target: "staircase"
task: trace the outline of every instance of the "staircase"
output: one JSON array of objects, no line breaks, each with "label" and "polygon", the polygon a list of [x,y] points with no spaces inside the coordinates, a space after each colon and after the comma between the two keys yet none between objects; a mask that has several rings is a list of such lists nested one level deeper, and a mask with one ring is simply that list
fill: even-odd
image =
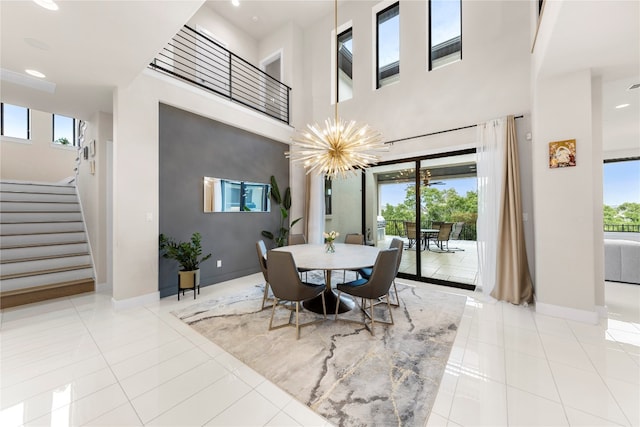
[{"label": "staircase", "polygon": [[93,265],[81,210],[74,185],[1,181],[0,186],[0,308],[7,308],[39,301],[93,291],[95,287]]}]

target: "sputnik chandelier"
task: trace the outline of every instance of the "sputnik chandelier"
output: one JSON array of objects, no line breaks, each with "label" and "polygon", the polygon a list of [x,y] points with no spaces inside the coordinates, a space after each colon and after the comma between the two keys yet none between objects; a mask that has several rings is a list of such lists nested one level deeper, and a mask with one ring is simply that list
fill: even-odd
[{"label": "sputnik chandelier", "polygon": [[[337,92],[338,78],[336,74],[336,90],[335,117],[326,119],[323,128],[316,123],[312,125],[308,123],[306,131],[299,131],[292,138],[292,150],[285,153],[287,157],[297,162],[301,162],[307,170],[307,174],[314,172],[318,174],[323,174],[328,178],[332,179],[339,176],[343,178],[356,174],[357,169],[361,169],[379,160],[378,156],[371,152],[386,151],[388,147],[383,144],[381,134],[367,125],[357,124],[354,120],[347,122],[338,117],[338,96]],[[337,0],[335,0],[334,7],[335,34],[337,35]]]}]

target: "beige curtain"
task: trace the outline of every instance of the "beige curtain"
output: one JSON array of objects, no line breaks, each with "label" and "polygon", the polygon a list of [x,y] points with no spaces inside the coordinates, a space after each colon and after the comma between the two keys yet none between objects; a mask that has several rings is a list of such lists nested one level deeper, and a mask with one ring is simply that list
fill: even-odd
[{"label": "beige curtain", "polygon": [[506,128],[506,146],[504,152],[505,160],[503,165],[504,169],[504,178],[500,209],[500,218],[498,226],[498,249],[496,283],[491,294],[494,298],[515,304],[530,303],[533,299],[533,288],[528,267],[522,218],[522,207],[520,193],[520,182],[517,139],[514,116],[508,116]]}]

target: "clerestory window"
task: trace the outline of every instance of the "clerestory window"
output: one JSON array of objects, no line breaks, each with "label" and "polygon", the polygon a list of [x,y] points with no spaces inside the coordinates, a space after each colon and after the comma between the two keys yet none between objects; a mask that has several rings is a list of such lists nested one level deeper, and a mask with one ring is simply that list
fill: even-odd
[{"label": "clerestory window", "polygon": [[349,28],[338,35],[337,40],[337,64],[338,86],[338,103],[353,98],[353,48],[352,44],[353,40],[353,35],[352,28]]},{"label": "clerestory window", "polygon": [[380,88],[384,86],[399,80],[400,64],[400,6],[398,2],[376,13],[377,30],[376,35],[376,88]]},{"label": "clerestory window", "polygon": [[429,64],[429,71],[462,59],[461,16],[461,0],[429,0]]}]

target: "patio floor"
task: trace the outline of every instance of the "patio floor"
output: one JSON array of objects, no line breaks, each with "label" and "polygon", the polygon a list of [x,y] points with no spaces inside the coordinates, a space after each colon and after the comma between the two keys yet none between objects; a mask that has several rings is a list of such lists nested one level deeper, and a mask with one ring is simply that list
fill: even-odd
[{"label": "patio floor", "polygon": [[[453,240],[449,242],[449,250],[454,252],[437,252],[432,243],[431,246],[431,251],[424,249],[420,251],[421,261],[421,276],[433,278],[466,284],[477,284],[478,269],[477,264],[477,250],[476,241],[457,240]],[[408,248],[408,239],[400,237],[405,243],[405,247],[399,272],[415,275],[417,271],[416,262],[417,252],[415,246]],[[386,235],[385,240],[378,241],[377,247],[388,247],[392,239],[399,236]]]}]

